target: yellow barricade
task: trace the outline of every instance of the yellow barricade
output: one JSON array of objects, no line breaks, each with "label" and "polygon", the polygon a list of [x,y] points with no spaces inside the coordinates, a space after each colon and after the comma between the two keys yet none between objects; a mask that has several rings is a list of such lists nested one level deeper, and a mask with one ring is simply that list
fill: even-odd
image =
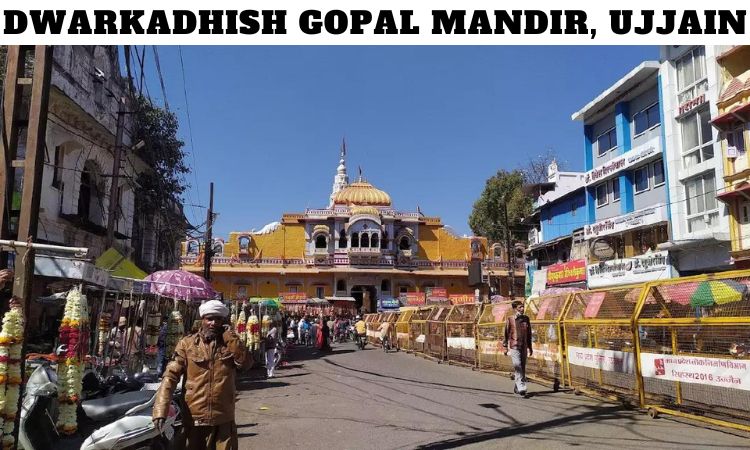
[{"label": "yellow barricade", "polygon": [[563,332],[566,351],[566,362],[569,384],[577,391],[581,391],[631,404],[637,404],[639,399],[639,387],[636,382],[635,369],[636,354],[635,349],[636,338],[633,326],[637,304],[644,289],[643,285],[637,285],[578,292],[572,294],[563,322]]},{"label": "yellow barricade", "polygon": [[452,307],[446,319],[446,353],[448,363],[466,365],[473,367],[477,364],[476,351],[476,326],[481,310],[481,305],[473,304],[468,304],[464,305],[456,305]]},{"label": "yellow barricade", "polygon": [[397,346],[400,350],[411,351],[409,335],[409,323],[413,313],[416,309],[407,307],[401,309],[396,325],[396,340]]},{"label": "yellow barricade", "polygon": [[378,329],[380,325],[380,313],[365,314],[366,331],[367,339],[368,343],[374,345],[377,341],[378,333]]},{"label": "yellow barricade", "polygon": [[647,408],[653,417],[659,412],[689,417],[718,425],[750,431],[750,271],[737,271],[683,278],[649,284],[641,300],[637,314],[638,379],[642,387],[641,406]]},{"label": "yellow barricade", "polygon": [[511,313],[511,301],[499,303],[483,305],[476,328],[477,350],[477,367],[483,370],[507,372],[508,373],[512,372],[513,368],[510,356],[504,355],[505,351],[502,345],[504,333],[504,320],[507,314]]},{"label": "yellow barricade", "polygon": [[[399,312],[384,312],[381,316],[381,323],[390,323],[391,325],[389,333],[392,344],[396,334],[395,329],[399,316]],[[382,346],[382,340],[378,338],[380,338],[380,333],[378,333],[377,345]]]},{"label": "yellow barricade", "polygon": [[427,320],[432,311],[432,307],[419,307],[412,315],[409,324],[409,343],[410,351],[419,354],[426,354],[427,348]]},{"label": "yellow barricade", "polygon": [[434,358],[440,361],[444,360],[446,356],[446,327],[445,320],[451,308],[450,304],[443,306],[434,306],[432,314],[428,317],[427,324],[427,356]]},{"label": "yellow barricade", "polygon": [[563,334],[561,322],[569,299],[572,295],[568,293],[544,296],[528,299],[525,305],[525,314],[529,316],[531,324],[533,356],[528,359],[526,373],[528,378],[545,383],[551,383],[554,391],[559,390],[560,386],[565,384],[565,376],[564,363],[565,359]]}]

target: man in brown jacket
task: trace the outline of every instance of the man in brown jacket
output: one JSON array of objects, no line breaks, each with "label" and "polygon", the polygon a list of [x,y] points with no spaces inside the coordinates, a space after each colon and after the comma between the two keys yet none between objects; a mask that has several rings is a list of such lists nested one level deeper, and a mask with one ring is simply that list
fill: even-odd
[{"label": "man in brown jacket", "polygon": [[219,300],[213,300],[200,305],[201,327],[199,332],[184,338],[178,342],[173,358],[167,366],[155,400],[152,417],[156,428],[161,431],[164,424],[173,394],[182,376],[186,376],[185,385],[185,401],[188,411],[183,411],[183,424],[187,442],[186,449],[191,450],[238,450],[237,428],[235,422],[235,378],[237,370],[247,369],[252,361],[244,345],[228,325],[229,309]]},{"label": "man in brown jacket", "polygon": [[523,301],[515,301],[511,303],[514,311],[506,320],[504,335],[504,346],[506,350],[506,354],[510,354],[514,370],[514,379],[515,381],[514,392],[522,396],[526,396],[527,392],[525,368],[526,370],[527,352],[529,357],[533,355],[532,342],[532,331],[529,317],[524,314],[525,310]]}]

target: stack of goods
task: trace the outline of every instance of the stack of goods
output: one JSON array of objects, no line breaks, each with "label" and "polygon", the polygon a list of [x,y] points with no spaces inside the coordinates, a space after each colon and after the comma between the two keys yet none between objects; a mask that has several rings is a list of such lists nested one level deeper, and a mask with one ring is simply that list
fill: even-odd
[{"label": "stack of goods", "polygon": [[243,344],[247,343],[246,330],[247,332],[246,316],[245,309],[247,304],[243,303],[237,320],[237,324],[236,331],[238,335],[240,340]]},{"label": "stack of goods", "polygon": [[111,313],[101,313],[98,324],[98,343],[97,354],[103,357],[104,352],[108,338],[108,332],[110,325],[111,317]]},{"label": "stack of goods", "polygon": [[146,327],[146,346],[145,353],[150,356],[156,355],[158,342],[160,331],[161,317],[159,313],[150,313],[147,318]]},{"label": "stack of goods", "polygon": [[14,444],[13,434],[20,392],[20,386],[22,382],[20,364],[24,322],[22,305],[20,300],[14,296],[10,303],[10,309],[3,317],[0,336],[0,423],[3,431],[2,444],[3,448],[12,448]]},{"label": "stack of goods", "polygon": [[58,361],[58,395],[60,404],[57,427],[60,432],[67,435],[74,434],[77,430],[76,408],[80,398],[82,386],[83,361],[88,347],[88,309],[86,297],[77,289],[73,289],[68,294],[60,330],[60,343],[64,351],[63,359]]},{"label": "stack of goods", "polygon": [[167,327],[166,346],[166,355],[167,359],[171,359],[172,355],[173,355],[177,344],[184,335],[184,324],[182,316],[179,310],[175,310],[170,313]]},{"label": "stack of goods", "polygon": [[247,332],[247,345],[249,349],[253,351],[257,351],[259,347],[259,340],[260,336],[259,334],[260,328],[257,315],[253,314],[247,321],[246,334]]}]

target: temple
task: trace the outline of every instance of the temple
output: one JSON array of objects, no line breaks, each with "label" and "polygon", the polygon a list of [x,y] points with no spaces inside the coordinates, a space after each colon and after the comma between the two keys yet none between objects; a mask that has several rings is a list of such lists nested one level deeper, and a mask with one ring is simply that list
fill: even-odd
[{"label": "temple", "polygon": [[[474,299],[475,287],[483,281],[477,269],[470,285],[469,266],[484,266],[485,282],[488,274],[508,277],[507,264],[503,264],[500,253],[488,248],[486,238],[457,236],[436,217],[425,216],[421,211],[408,212],[395,209],[389,194],[367,182],[361,174],[350,184],[346,164],[346,147],[343,143],[328,205],[325,209],[308,209],[302,213],[284,213],[279,222],[274,222],[257,231],[240,231],[230,233],[228,240],[214,239],[211,273],[214,286],[229,300],[256,297],[305,297],[311,299],[350,299],[360,311],[373,312],[385,302],[393,304],[395,299],[410,299],[409,303],[429,301],[430,294],[455,299]],[[182,265],[185,270],[200,272],[203,261],[200,241],[190,240],[183,244]],[[488,254],[497,255],[497,259],[487,258]],[[523,269],[519,268],[519,275],[523,277]]]}]

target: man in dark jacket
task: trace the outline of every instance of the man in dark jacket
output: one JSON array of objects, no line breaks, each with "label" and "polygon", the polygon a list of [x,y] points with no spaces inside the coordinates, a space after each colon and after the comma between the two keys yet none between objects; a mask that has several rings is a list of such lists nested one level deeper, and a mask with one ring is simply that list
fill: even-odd
[{"label": "man in dark jacket", "polygon": [[527,391],[526,380],[526,370],[527,352],[529,357],[533,355],[532,342],[532,332],[529,317],[524,314],[525,309],[523,301],[513,301],[512,306],[514,313],[510,315],[506,319],[504,335],[504,346],[506,350],[506,354],[510,354],[514,369],[514,377],[515,381],[514,392],[522,396],[526,396]]},{"label": "man in dark jacket", "polygon": [[185,374],[185,401],[187,408],[183,420],[188,450],[238,450],[237,428],[235,422],[235,377],[237,370],[247,369],[252,361],[244,345],[228,325],[229,310],[219,300],[213,300],[200,305],[201,327],[200,332],[188,336],[179,341],[176,347],[172,361],[168,364],[161,384],[157,393],[152,415],[155,426],[161,431],[166,419],[173,393],[181,377]]}]

